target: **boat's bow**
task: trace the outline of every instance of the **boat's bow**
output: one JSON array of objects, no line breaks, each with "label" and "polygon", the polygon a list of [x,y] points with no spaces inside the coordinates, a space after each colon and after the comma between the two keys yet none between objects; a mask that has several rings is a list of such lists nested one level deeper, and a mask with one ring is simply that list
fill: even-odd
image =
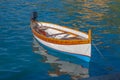
[{"label": "boat's bow", "polygon": [[32,18],[31,21],[31,27],[34,37],[38,40],[40,44],[48,50],[60,52],[65,53],[73,54],[80,57],[80,58],[85,60],[88,61],[90,60],[91,52],[91,30],[88,31],[88,34],[86,33],[75,30],[62,26],[50,23],[42,22],[40,22],[36,21],[36,15],[38,14],[34,13]]}]

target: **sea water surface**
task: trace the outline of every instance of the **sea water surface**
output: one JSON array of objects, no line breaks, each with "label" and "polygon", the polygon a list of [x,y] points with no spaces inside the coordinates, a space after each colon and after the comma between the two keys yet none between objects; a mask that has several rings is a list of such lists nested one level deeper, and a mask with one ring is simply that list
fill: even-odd
[{"label": "sea water surface", "polygon": [[[33,11],[37,11],[39,15],[38,17],[40,21],[50,22],[53,23],[65,26],[87,32],[90,28],[92,31],[92,55],[91,60],[89,64],[89,77],[98,76],[107,74],[116,73],[120,72],[120,48],[120,7],[120,1],[118,0],[0,0],[0,80],[69,80],[71,79],[69,75],[67,74],[62,74],[59,76],[55,77],[51,77],[48,73],[48,71],[53,70],[53,67],[48,63],[46,63],[42,62],[43,58],[43,56],[35,53],[33,50],[33,38],[31,30],[29,26],[30,24],[30,18],[31,14]],[[60,59],[65,61],[69,61],[75,64],[83,64],[84,62],[66,55],[63,54],[58,56]]]}]

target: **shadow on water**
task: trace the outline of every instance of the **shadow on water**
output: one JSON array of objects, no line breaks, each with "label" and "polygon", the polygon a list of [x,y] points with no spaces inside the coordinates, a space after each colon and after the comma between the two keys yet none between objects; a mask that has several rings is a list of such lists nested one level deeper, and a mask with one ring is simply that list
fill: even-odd
[{"label": "shadow on water", "polygon": [[[55,70],[51,73],[57,72],[60,74],[66,73],[67,74],[73,75],[74,74],[78,75],[79,74],[73,72],[73,67],[71,66],[68,67],[72,67],[72,71],[67,71],[62,68],[63,72],[60,71],[62,66],[61,65],[67,66],[62,63],[66,63],[69,65],[77,65],[81,70],[81,68],[86,70],[84,77],[89,75],[90,77],[92,76],[96,76],[120,72],[119,63],[120,65],[120,11],[120,0],[1,0],[0,3],[0,54],[0,60],[1,58],[0,66],[0,79],[2,80],[1,77],[6,77],[4,78],[10,80],[10,77],[12,77],[11,80],[15,80],[16,76],[20,74],[20,77],[17,76],[17,78],[16,80],[21,77],[25,77],[24,79],[37,80],[38,80],[38,76],[40,79],[47,78],[48,80],[48,75],[46,78],[46,69],[47,70],[45,65],[42,64],[38,65],[39,61],[38,64],[33,57],[31,49],[32,34],[29,27],[30,13],[33,11],[38,11],[40,21],[50,22],[66,26],[83,31],[88,31],[88,29],[92,29],[92,36],[93,41],[104,57],[104,58],[97,52],[93,45],[92,46],[92,54],[91,61],[89,67],[87,71],[86,63],[83,61],[76,59],[73,57],[66,55],[58,54],[59,58],[52,56],[54,60],[49,59],[48,57],[44,57],[44,62],[51,64],[56,67],[54,68]],[[32,79],[30,79],[30,75],[34,74]],[[43,66],[45,66],[45,69],[45,70],[41,70],[44,68]],[[19,71],[15,74],[14,71]],[[38,74],[37,71],[41,71]],[[58,61],[60,63],[55,63]],[[28,76],[27,79],[25,76]],[[33,64],[31,67],[31,63]],[[54,61],[55,59],[55,62],[51,62]],[[79,66],[82,65],[82,67]]]},{"label": "shadow on water", "polygon": [[48,71],[48,74],[53,77],[55,77],[65,74],[70,75],[72,79],[84,78],[88,78],[89,76],[88,68],[84,67],[82,66],[84,65],[79,65],[71,62],[68,60],[61,60],[61,58],[59,57],[54,56],[48,53],[47,52],[44,48],[40,46],[38,42],[37,43],[36,39],[33,38],[33,51],[36,53],[40,54],[43,58],[42,62],[50,64],[53,69],[53,70]]},{"label": "shadow on water", "polygon": [[[71,0],[64,0],[55,3],[60,3],[57,5],[51,5],[53,6],[46,9],[48,10],[44,11],[40,11],[41,14],[40,19],[45,19],[41,21],[46,21],[63,25],[68,26],[72,28],[77,29],[81,31],[88,31],[88,29],[92,29],[92,39],[95,44],[102,54],[102,55],[98,53],[98,52],[92,44],[92,55],[91,60],[89,64],[89,75],[92,76],[96,76],[108,74],[118,72],[120,72],[119,67],[117,64],[120,63],[119,46],[119,38],[120,40],[119,33],[119,29],[120,31],[119,24],[119,16],[120,10],[118,9],[119,5],[119,1],[118,0],[114,1],[110,0],[102,0],[104,1],[96,0],[75,0],[77,1]],[[85,62],[83,61],[79,61],[73,57],[66,55],[59,54],[59,57],[64,60],[64,59],[67,61],[74,60],[72,61],[76,64],[85,65],[84,67],[86,67]],[[45,5],[44,7],[43,5],[43,10],[45,7]],[[118,39],[115,38],[117,37]],[[57,21],[56,19],[57,17]],[[47,7],[47,4],[46,6]],[[52,19],[54,20],[51,20]]]},{"label": "shadow on water", "polygon": [[[67,12],[65,13],[68,15],[69,19],[65,19],[63,20],[63,24],[66,24],[69,26],[72,26],[72,28],[77,28],[80,30],[87,31],[88,29],[92,29],[92,40],[99,50],[96,50],[94,46],[92,44],[92,55],[89,67],[89,73],[91,77],[94,76],[98,76],[113,73],[120,72],[118,64],[120,64],[120,57],[119,52],[120,54],[119,45],[120,41],[118,40],[120,39],[119,35],[120,29],[119,27],[120,23],[119,24],[120,18],[119,20],[120,9],[118,8],[120,3],[120,1],[118,0],[112,1],[114,0],[102,0],[104,1],[98,0],[75,0],[77,1],[71,0],[66,0],[64,3],[64,8]],[[99,53],[99,51],[101,52],[102,54]],[[67,24],[72,24],[70,25]]]}]

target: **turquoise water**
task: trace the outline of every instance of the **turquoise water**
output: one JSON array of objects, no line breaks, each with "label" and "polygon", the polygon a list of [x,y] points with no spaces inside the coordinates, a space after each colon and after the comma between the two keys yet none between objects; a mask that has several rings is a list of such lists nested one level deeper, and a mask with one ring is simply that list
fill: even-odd
[{"label": "turquoise water", "polygon": [[90,77],[95,76],[103,75],[107,74],[120,72],[119,66],[120,62],[120,21],[120,8],[119,10],[120,5],[120,1],[118,0],[102,0],[104,1],[96,0],[75,0],[77,1],[71,0],[31,0],[27,1],[23,0],[1,0],[0,3],[0,80],[53,80],[68,80],[71,78],[67,75],[62,75],[58,77],[52,77],[48,75],[48,71],[51,70],[51,66],[48,64],[41,62],[42,58],[43,57],[37,54],[36,54],[32,51],[32,47],[33,37],[29,26],[31,13],[33,11],[37,11],[39,14],[39,19],[40,21],[51,22],[53,23],[71,27],[72,28],[78,29],[82,31],[88,31],[88,29],[92,29],[92,37],[93,41],[98,48],[102,53],[103,56],[100,55],[92,45],[92,56],[90,64],[89,71]]}]

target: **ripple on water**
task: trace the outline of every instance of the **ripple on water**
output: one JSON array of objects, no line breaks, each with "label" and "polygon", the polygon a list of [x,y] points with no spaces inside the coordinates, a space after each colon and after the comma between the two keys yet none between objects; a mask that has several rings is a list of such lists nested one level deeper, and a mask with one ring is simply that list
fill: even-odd
[{"label": "ripple on water", "polygon": [[0,79],[5,79],[9,80],[18,79],[29,79],[33,80],[54,79],[63,79],[64,77],[68,80],[70,78],[63,76],[61,76],[57,78],[52,78],[48,75],[48,71],[52,68],[47,64],[42,62],[38,62],[43,58],[41,56],[33,53],[32,50],[32,35],[31,31],[29,27],[30,21],[30,16],[32,11],[38,11],[40,15],[39,16],[39,20],[41,21],[50,22],[73,28],[75,28],[79,30],[82,30],[87,32],[91,27],[93,35],[93,40],[95,44],[100,50],[107,59],[107,61],[104,60],[97,52],[93,46],[92,55],[92,60],[90,63],[90,75],[93,76],[107,74],[114,72],[119,72],[119,63],[120,57],[119,53],[120,53],[119,47],[120,41],[119,32],[120,34],[119,19],[119,15],[120,11],[118,7],[119,5],[119,1],[107,0],[99,1],[101,0],[92,0],[94,1],[88,0],[58,0],[60,1],[54,0],[32,0],[28,1],[22,0],[1,0],[0,7],[0,38],[0,76],[1,74]]}]

